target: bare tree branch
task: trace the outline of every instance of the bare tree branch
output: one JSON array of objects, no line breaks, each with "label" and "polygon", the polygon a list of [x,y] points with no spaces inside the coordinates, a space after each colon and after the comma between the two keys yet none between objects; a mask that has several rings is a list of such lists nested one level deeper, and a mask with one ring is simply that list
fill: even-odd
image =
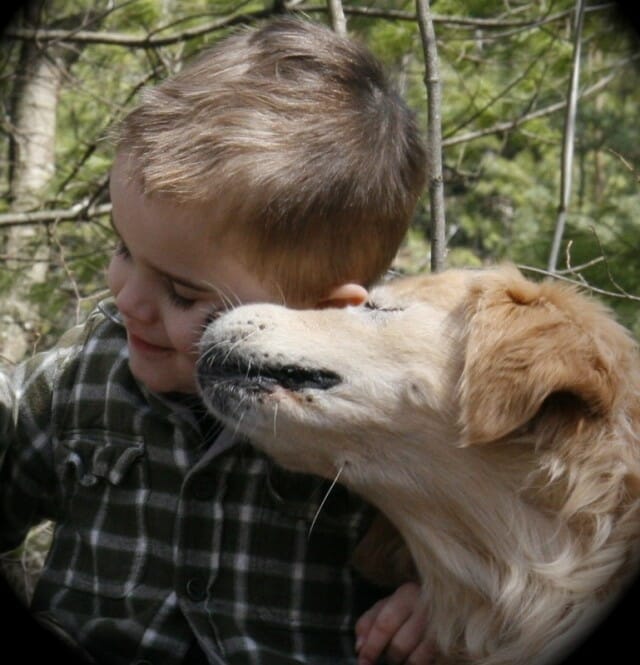
[{"label": "bare tree branch", "polygon": [[636,301],[640,302],[640,297],[630,294],[610,291],[596,287],[581,280],[569,278],[557,272],[552,272],[532,266],[524,265],[520,265],[516,266],[522,271],[535,272],[533,273],[544,275],[585,288],[597,294],[609,297]]},{"label": "bare tree branch", "polygon": [[51,224],[62,221],[86,220],[103,215],[111,213],[111,204],[107,203],[88,208],[86,201],[82,201],[66,209],[57,209],[28,212],[13,212],[0,214],[0,227],[8,227],[25,225],[44,224]]},{"label": "bare tree branch", "polygon": [[444,268],[446,252],[446,228],[442,157],[441,104],[441,91],[436,38],[431,15],[429,0],[416,0],[416,7],[425,61],[425,84],[427,91],[428,116],[427,147],[428,156],[427,173],[429,188],[431,243],[431,272],[439,272]]},{"label": "bare tree branch", "polygon": [[572,74],[570,81],[566,110],[562,158],[560,200],[556,225],[547,267],[552,274],[556,269],[558,256],[566,222],[570,201],[572,185],[572,173],[575,138],[575,121],[576,121],[581,54],[582,32],[584,13],[584,0],[576,0],[575,17],[573,31],[573,51]]},{"label": "bare tree branch", "polygon": [[186,29],[173,35],[164,36],[158,36],[154,34],[137,35],[118,32],[50,29],[32,29],[18,28],[5,31],[4,39],[27,40],[34,40],[38,42],[46,42],[53,41],[69,43],[87,43],[147,49],[154,47],[173,45],[182,42],[233,26],[247,24],[274,14],[274,9],[265,9],[231,15],[193,28]]},{"label": "bare tree branch", "polygon": [[[20,40],[35,40],[39,42],[59,41],[69,43],[89,43],[146,49],[152,47],[173,45],[236,25],[251,23],[279,12],[275,8],[234,14],[193,28],[186,29],[171,35],[161,36],[157,35],[157,30],[145,35],[117,32],[80,30],[11,28],[5,31],[3,37],[7,39]],[[534,28],[565,19],[573,13],[571,9],[539,18],[528,20],[479,18],[456,16],[432,15],[433,24],[439,24],[473,29]],[[348,7],[343,8],[345,16],[357,16],[414,22],[417,18],[415,12],[369,7]],[[329,11],[327,5],[305,5],[292,0],[284,5],[290,13],[325,13]],[[586,12],[608,11],[615,7],[615,3],[605,3],[585,8]]]},{"label": "bare tree branch", "polygon": [[[543,117],[565,109],[568,101],[564,100],[563,101],[541,108],[508,121],[497,123],[489,127],[479,130],[447,138],[443,140],[443,147],[448,147],[464,143],[493,134],[512,130],[526,123],[541,117]],[[617,65],[627,64],[640,59],[640,54],[637,54],[616,65],[613,72],[583,91],[579,96],[580,100],[586,98],[605,88],[615,77],[622,73],[622,69],[617,69]]]},{"label": "bare tree branch", "polygon": [[[573,14],[573,10],[564,10],[541,18],[527,19],[501,19],[461,16],[431,15],[434,25],[439,24],[473,29],[482,28],[491,29],[514,28],[529,28],[536,27],[568,18]],[[345,15],[415,22],[418,18],[415,12],[374,7],[360,7],[347,5],[344,9]],[[322,5],[301,4],[295,6],[295,11],[300,11],[307,14],[316,13],[327,13],[327,7]],[[616,7],[616,2],[596,5],[586,8],[585,12],[609,11]]]}]

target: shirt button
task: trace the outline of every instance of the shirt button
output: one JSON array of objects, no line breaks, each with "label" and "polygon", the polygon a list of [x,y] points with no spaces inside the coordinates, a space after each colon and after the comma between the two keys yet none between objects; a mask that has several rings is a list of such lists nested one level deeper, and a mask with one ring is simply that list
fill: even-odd
[{"label": "shirt button", "polygon": [[191,490],[194,497],[199,500],[208,500],[214,497],[214,481],[212,477],[208,475],[200,475],[194,478],[191,486]]},{"label": "shirt button", "polygon": [[207,594],[206,589],[206,585],[203,579],[199,577],[193,577],[188,580],[186,586],[187,593],[190,599],[196,602],[200,602],[204,600]]}]

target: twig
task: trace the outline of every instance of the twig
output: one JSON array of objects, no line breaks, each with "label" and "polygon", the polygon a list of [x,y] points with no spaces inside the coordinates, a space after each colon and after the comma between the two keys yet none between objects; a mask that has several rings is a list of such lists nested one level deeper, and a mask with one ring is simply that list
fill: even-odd
[{"label": "twig", "polygon": [[24,225],[43,224],[55,223],[61,221],[75,221],[81,219],[87,219],[111,213],[111,203],[97,205],[89,208],[83,200],[67,209],[56,209],[28,212],[12,212],[0,214],[0,227],[7,227]]},{"label": "twig", "polygon": [[640,297],[626,293],[614,292],[608,291],[594,286],[590,284],[586,284],[582,281],[569,278],[557,272],[553,273],[547,270],[531,266],[521,265],[516,265],[520,270],[532,272],[550,277],[582,287],[601,295],[609,297],[624,299],[640,302]]},{"label": "twig", "polygon": [[560,275],[567,274],[578,273],[602,262],[606,260],[604,256],[599,256],[597,257],[577,266],[573,266],[569,268],[565,269],[559,269],[554,272]]},{"label": "twig", "polygon": [[607,275],[612,285],[623,295],[627,297],[632,297],[624,288],[620,286],[614,278],[612,273],[602,244],[595,227],[591,224],[590,230],[594,237],[597,243],[601,253],[602,258],[605,264]]},{"label": "twig", "polygon": [[[472,141],[479,138],[502,132],[513,130],[521,125],[531,121],[554,113],[565,109],[568,101],[564,100],[550,105],[505,122],[501,122],[486,128],[457,136],[450,137],[443,140],[443,147],[448,147]],[[583,91],[580,95],[580,99],[586,98],[594,94],[604,88],[617,76],[621,73],[621,70],[615,70],[607,76]],[[628,64],[636,60],[640,59],[640,53],[625,60],[623,64]]]},{"label": "twig", "polygon": [[640,176],[637,171],[635,167],[624,157],[618,152],[611,148],[607,148],[607,151],[612,154],[620,160],[625,168],[635,176],[638,181],[640,181]]}]

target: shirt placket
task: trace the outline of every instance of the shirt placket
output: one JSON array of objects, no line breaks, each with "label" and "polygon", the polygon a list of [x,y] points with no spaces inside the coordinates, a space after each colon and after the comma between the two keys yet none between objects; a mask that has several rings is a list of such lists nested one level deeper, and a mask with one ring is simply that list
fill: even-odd
[{"label": "shirt placket", "polygon": [[225,662],[221,636],[215,623],[215,618],[210,615],[207,609],[208,600],[221,569],[222,539],[225,520],[224,502],[226,487],[226,465],[213,460],[234,444],[233,435],[224,429],[212,445],[187,474],[181,488],[174,553],[176,576],[174,587],[178,596],[179,605],[210,662],[221,665]]}]

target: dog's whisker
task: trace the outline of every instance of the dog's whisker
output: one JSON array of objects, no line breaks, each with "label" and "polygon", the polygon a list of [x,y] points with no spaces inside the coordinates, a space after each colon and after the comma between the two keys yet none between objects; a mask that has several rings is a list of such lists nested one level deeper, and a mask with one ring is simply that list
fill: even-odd
[{"label": "dog's whisker", "polygon": [[279,303],[283,306],[287,306],[287,301],[286,296],[284,290],[279,282],[276,282],[275,285],[276,289],[278,290],[280,299]]},{"label": "dog's whisker", "polygon": [[[222,303],[223,305],[223,309],[226,311],[233,308],[233,299],[229,295],[224,287],[212,283],[208,283],[208,285],[216,294]],[[240,304],[240,301],[234,293],[232,293],[236,299],[236,305]]]},{"label": "dog's whisker", "polygon": [[219,287],[218,293],[225,306],[226,310],[234,309],[234,308],[243,304],[240,298],[233,289],[228,288],[225,290]]},{"label": "dog's whisker", "polygon": [[274,438],[277,438],[276,425],[278,410],[279,405],[276,401],[274,408],[273,421],[273,434]]},{"label": "dog's whisker", "polygon": [[207,287],[216,294],[222,306],[212,305],[211,312],[219,315],[220,314],[231,310],[243,304],[239,296],[232,290],[228,287],[226,288],[211,282],[206,281],[205,283]]},{"label": "dog's whisker", "polygon": [[339,479],[342,473],[345,466],[346,462],[343,462],[336,474],[332,482],[324,496],[314,516],[311,524],[308,531],[307,535],[307,539],[309,540],[316,522],[329,496]]},{"label": "dog's whisker", "polygon": [[246,412],[244,410],[240,411],[242,405],[242,401],[238,406],[237,411],[241,413],[236,419],[233,435],[234,439],[237,436],[241,428],[242,423]]},{"label": "dog's whisker", "polygon": [[212,345],[211,345],[201,354],[200,358],[200,362],[206,363],[212,365],[215,361],[219,351],[223,347],[223,343],[217,343]]}]

